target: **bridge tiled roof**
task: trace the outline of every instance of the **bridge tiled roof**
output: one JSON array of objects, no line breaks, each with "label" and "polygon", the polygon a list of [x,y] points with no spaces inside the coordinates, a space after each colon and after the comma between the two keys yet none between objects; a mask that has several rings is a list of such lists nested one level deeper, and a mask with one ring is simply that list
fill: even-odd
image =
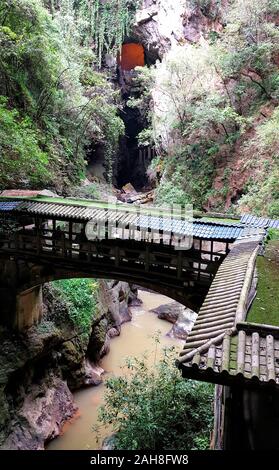
[{"label": "bridge tiled roof", "polygon": [[256,227],[267,228],[274,228],[279,229],[279,220],[267,218],[259,217],[249,214],[244,214],[241,219],[241,223]]},{"label": "bridge tiled roof", "polygon": [[198,350],[193,350],[183,359],[182,368],[184,376],[226,385],[239,381],[247,384],[258,385],[279,385],[279,328],[242,322],[239,322],[236,327],[226,331],[226,332],[221,338],[217,338],[209,343],[206,348]]},{"label": "bridge tiled roof", "polygon": [[141,228],[149,228],[155,230],[162,230],[165,232],[173,232],[182,234],[193,235],[194,238],[222,240],[234,240],[241,236],[245,228],[241,224],[235,223],[219,223],[202,221],[197,219],[192,221],[182,220],[168,219],[150,216],[140,216],[137,222]]},{"label": "bridge tiled roof", "polygon": [[0,212],[10,212],[17,208],[21,203],[21,201],[0,201]]},{"label": "bridge tiled roof", "polygon": [[235,381],[239,380],[257,385],[279,385],[279,328],[269,326],[252,324],[245,322],[246,314],[255,294],[255,270],[260,238],[252,240],[243,239],[235,242],[231,251],[221,265],[218,271],[201,308],[194,326],[187,339],[183,350],[177,363],[185,377],[189,377],[221,384],[230,384]]},{"label": "bridge tiled roof", "polygon": [[0,211],[14,211],[27,214],[67,220],[89,221],[93,219],[97,221],[104,221],[108,220],[111,222],[117,221],[121,225],[125,224],[135,228],[139,227],[144,230],[148,229],[158,231],[162,230],[166,233],[175,233],[181,235],[185,235],[206,240],[232,241],[245,236],[254,235],[257,231],[255,227],[247,227],[238,223],[209,222],[198,219],[194,219],[193,221],[181,220],[173,218],[148,215],[141,215],[121,207],[116,211],[104,208],[94,206],[94,201],[90,207],[90,201],[87,201],[87,205],[70,202],[67,204],[63,199],[63,203],[55,202],[42,202],[26,199],[24,200],[12,200],[0,201]]}]

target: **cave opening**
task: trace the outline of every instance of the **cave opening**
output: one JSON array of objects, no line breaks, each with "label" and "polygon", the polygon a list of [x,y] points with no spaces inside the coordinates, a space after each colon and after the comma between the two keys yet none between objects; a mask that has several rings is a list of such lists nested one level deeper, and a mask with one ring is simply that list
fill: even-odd
[{"label": "cave opening", "polygon": [[145,66],[145,53],[143,45],[138,43],[132,42],[128,43],[122,45],[121,53],[118,56],[117,62],[119,67],[122,71],[129,71],[134,70],[138,66]]},{"label": "cave opening", "polygon": [[[127,104],[130,98],[139,98],[142,92],[140,85],[136,82],[137,74],[136,67],[141,66],[149,66],[155,63],[158,57],[151,53],[134,37],[126,38],[116,59],[113,77],[114,84],[119,87],[121,91],[122,105],[119,110],[119,114],[125,125],[125,134],[120,140],[118,153],[113,164],[113,176],[112,183],[119,189],[129,183],[134,187],[136,191],[150,190],[150,184],[146,172],[153,154],[149,149],[143,149],[139,147],[138,138],[139,133],[148,126],[146,120],[137,107],[131,107]],[[104,144],[96,146],[89,146],[87,154],[88,165],[86,170],[90,180],[93,176],[99,181],[104,182],[108,180],[107,166],[104,153]],[[113,65],[107,65],[107,67],[113,67]]]},{"label": "cave opening", "polygon": [[137,42],[128,39],[124,43],[117,59],[118,71],[118,82],[120,86],[123,102],[123,106],[120,115],[125,125],[125,135],[120,142],[120,149],[117,167],[116,176],[117,187],[121,188],[129,182],[138,191],[144,189],[148,184],[148,179],[146,173],[146,167],[143,163],[140,157],[140,151],[138,143],[138,134],[146,127],[146,123],[138,108],[128,106],[128,100],[131,98],[140,98],[140,88],[136,83],[136,78],[137,74],[134,68],[141,66],[150,65],[144,46]]}]

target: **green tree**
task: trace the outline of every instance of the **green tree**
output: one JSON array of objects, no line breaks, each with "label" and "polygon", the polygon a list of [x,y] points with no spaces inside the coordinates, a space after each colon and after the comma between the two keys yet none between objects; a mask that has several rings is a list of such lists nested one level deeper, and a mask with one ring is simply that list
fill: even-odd
[{"label": "green tree", "polygon": [[[31,187],[38,184],[36,174],[43,176],[41,169],[43,164],[51,175],[52,185],[61,191],[82,179],[85,167],[86,149],[88,145],[103,144],[106,154],[112,158],[117,154],[119,137],[124,131],[124,125],[118,116],[119,98],[105,74],[93,70],[96,58],[89,43],[84,40],[82,28],[87,19],[79,14],[76,8],[77,3],[71,0],[44,2],[50,9],[51,15],[40,0],[5,0],[0,7],[0,95],[5,96],[6,116],[9,110],[16,112],[13,119],[17,126],[11,126],[11,135],[1,144],[4,178],[0,185],[17,186],[20,182],[13,169],[15,164],[9,164],[16,159],[14,149],[7,146],[7,139],[12,141],[17,133],[24,137],[27,121],[32,133],[34,144],[30,146],[30,151],[26,161],[34,159],[34,165],[39,167],[34,176],[30,165],[24,164],[21,172],[25,171],[25,184]],[[16,152],[22,162],[25,145],[19,136]],[[48,183],[48,178],[42,177],[40,186]]]},{"label": "green tree", "polygon": [[[252,160],[250,154],[253,148],[249,145],[254,131],[258,135],[255,147],[255,155],[260,152],[262,160],[269,160],[272,176],[276,170],[272,154],[277,155],[278,152],[271,143],[267,144],[267,139],[275,130],[275,119],[261,109],[265,103],[271,109],[278,104],[279,90],[279,78],[277,61],[279,50],[279,36],[276,21],[278,14],[278,1],[270,0],[233,0],[223,10],[224,29],[216,35],[214,40],[203,38],[195,45],[179,45],[166,54],[160,64],[156,64],[153,74],[154,80],[150,85],[151,103],[153,111],[152,132],[158,154],[164,162],[161,182],[156,191],[156,201],[187,203],[192,202],[198,210],[208,206],[209,201],[215,204],[217,209],[224,210],[230,183],[229,178],[217,194],[213,186],[215,178],[226,168],[226,161],[233,161],[240,144],[247,160],[245,168],[251,164],[258,168],[262,164],[259,159]],[[213,2],[198,2],[194,4],[208,13]],[[259,115],[265,117],[267,121],[264,126],[265,136],[259,137],[261,130]],[[258,182],[264,180],[256,175],[254,182],[259,189]],[[275,198],[270,214],[276,210],[277,203]],[[254,185],[250,185],[248,191],[255,193]],[[276,192],[272,189],[270,193],[273,199]],[[247,140],[247,146],[241,143]],[[266,173],[259,168],[259,173]],[[248,201],[245,194],[243,201]],[[266,206],[262,205],[262,213]]]},{"label": "green tree", "polygon": [[126,364],[128,374],[124,374],[120,377],[113,377],[107,380],[106,385],[105,403],[100,412],[100,420],[102,424],[112,426],[115,433],[115,443],[117,449],[135,450],[147,449],[154,450],[170,450],[203,449],[209,448],[209,440],[213,417],[212,403],[213,397],[213,386],[206,384],[184,380],[174,364],[174,356],[172,352],[165,350],[163,358],[150,370],[148,366],[146,357],[141,359],[129,359]]},{"label": "green tree", "polygon": [[7,99],[0,96],[0,188],[9,187],[13,185],[22,186],[29,182],[38,187],[50,183],[50,173],[48,169],[48,154],[41,149],[41,141],[42,137],[32,122],[28,117],[21,118],[17,110],[7,108]]}]

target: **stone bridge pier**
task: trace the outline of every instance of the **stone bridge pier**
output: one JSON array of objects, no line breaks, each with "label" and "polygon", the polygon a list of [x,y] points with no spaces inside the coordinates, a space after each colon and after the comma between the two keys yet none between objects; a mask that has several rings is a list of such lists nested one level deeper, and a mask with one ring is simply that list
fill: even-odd
[{"label": "stone bridge pier", "polygon": [[0,323],[7,327],[20,330],[38,323],[41,319],[43,306],[42,293],[42,285],[38,285],[34,287],[24,289],[24,280],[26,283],[30,281],[30,272],[26,271],[27,265],[24,263],[19,263],[11,259],[0,259],[0,297],[1,301],[0,308]]}]

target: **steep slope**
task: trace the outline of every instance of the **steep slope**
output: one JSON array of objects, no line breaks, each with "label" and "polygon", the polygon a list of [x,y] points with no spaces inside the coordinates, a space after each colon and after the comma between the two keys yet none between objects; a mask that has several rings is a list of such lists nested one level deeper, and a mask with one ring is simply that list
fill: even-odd
[{"label": "steep slope", "polygon": [[192,202],[196,208],[215,210],[242,211],[249,210],[259,214],[277,217],[279,208],[278,179],[278,114],[279,80],[278,65],[279,43],[278,29],[279,19],[279,6],[277,1],[270,0],[258,1],[199,1],[191,0],[169,4],[168,0],[145,2],[145,8],[138,13],[135,31],[137,36],[161,61],[148,71],[141,71],[144,94],[137,104],[142,109],[149,107],[149,128],[142,135],[156,146],[158,158],[151,165],[150,174],[161,174],[161,181],[157,191],[157,201],[183,203]]}]

